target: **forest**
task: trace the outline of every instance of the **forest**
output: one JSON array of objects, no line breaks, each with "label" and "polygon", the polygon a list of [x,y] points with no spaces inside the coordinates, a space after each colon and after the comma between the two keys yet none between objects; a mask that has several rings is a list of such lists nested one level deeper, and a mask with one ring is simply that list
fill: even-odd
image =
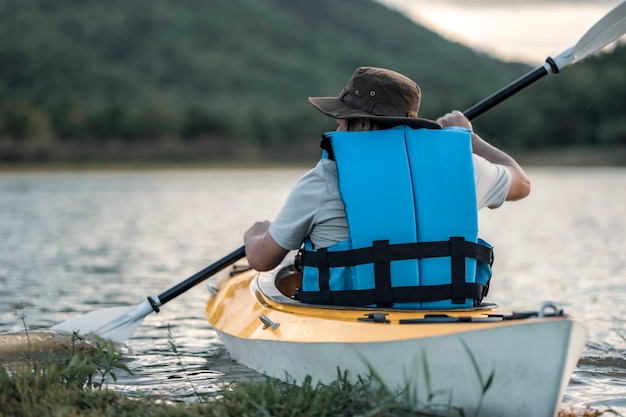
[{"label": "forest", "polygon": [[[446,39],[372,0],[312,0],[304,2],[285,0],[183,0],[172,2],[165,0],[19,0],[0,4],[0,163],[4,165],[59,162],[148,162],[309,160],[319,155],[318,138],[322,132],[334,129],[334,121],[311,108],[306,97],[337,95],[358,66],[389,67],[416,80],[423,91],[420,117],[435,118],[452,109],[464,110],[532,69],[526,64],[503,61]],[[536,83],[475,121],[475,129],[494,144],[511,150],[540,152],[564,149],[595,149],[622,156],[626,153],[626,44],[621,44]]]}]

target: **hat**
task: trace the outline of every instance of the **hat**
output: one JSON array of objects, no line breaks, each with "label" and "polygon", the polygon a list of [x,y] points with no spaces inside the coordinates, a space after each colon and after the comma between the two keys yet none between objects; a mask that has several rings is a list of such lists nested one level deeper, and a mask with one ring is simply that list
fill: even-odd
[{"label": "hat", "polygon": [[421,91],[418,85],[410,79],[392,70],[372,67],[361,67],[356,69],[349,82],[338,97],[308,97],[309,102],[321,112],[333,118],[342,119],[367,118],[400,125],[406,125],[413,128],[441,128],[437,122],[417,117],[421,98]]}]

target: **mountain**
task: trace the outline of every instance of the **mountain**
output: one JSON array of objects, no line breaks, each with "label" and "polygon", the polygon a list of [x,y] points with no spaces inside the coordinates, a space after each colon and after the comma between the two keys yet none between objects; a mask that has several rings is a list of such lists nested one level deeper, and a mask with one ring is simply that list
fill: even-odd
[{"label": "mountain", "polygon": [[[0,5],[0,160],[20,160],[23,150],[38,149],[40,158],[64,158],[82,157],[87,149],[94,149],[96,159],[103,149],[134,149],[140,153],[161,149],[164,156],[187,158],[201,152],[237,153],[241,149],[293,148],[315,142],[321,131],[335,128],[333,121],[314,110],[307,102],[307,96],[338,95],[357,66],[379,66],[394,69],[418,81],[424,93],[420,116],[433,118],[453,108],[465,109],[530,69],[525,64],[504,62],[444,38],[372,0],[175,0],[79,0],[19,0]],[[64,147],[68,153],[57,152]]]}]

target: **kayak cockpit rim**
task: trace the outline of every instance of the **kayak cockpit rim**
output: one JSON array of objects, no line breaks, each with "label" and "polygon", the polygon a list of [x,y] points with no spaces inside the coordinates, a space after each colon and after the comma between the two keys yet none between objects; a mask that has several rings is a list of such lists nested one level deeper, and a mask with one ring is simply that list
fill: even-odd
[{"label": "kayak cockpit rim", "polygon": [[[361,310],[366,311],[417,311],[424,312],[424,310],[389,308],[364,307],[329,305],[313,304],[304,303],[293,298],[296,290],[302,287],[302,272],[298,272],[291,263],[289,264],[283,264],[271,271],[263,272],[259,272],[253,282],[261,293],[269,299],[277,303],[294,306],[305,306],[318,308],[335,309]],[[458,312],[469,311],[484,311],[496,309],[498,305],[494,303],[487,302],[483,302],[480,306],[471,308],[461,308],[453,310]]]}]

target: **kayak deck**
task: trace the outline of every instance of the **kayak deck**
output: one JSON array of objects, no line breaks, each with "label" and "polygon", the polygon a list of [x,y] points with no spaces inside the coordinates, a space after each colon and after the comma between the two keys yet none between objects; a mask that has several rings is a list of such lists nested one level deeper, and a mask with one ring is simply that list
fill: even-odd
[{"label": "kayak deck", "polygon": [[[517,312],[500,311],[495,303],[484,303],[479,307],[467,309],[441,310],[418,310],[366,307],[349,307],[305,304],[293,298],[302,281],[302,274],[293,270],[292,266],[285,266],[273,271],[260,273],[253,270],[235,270],[215,288],[225,287],[228,291],[218,290],[207,306],[207,318],[214,326],[240,336],[273,340],[288,340],[306,342],[320,342],[336,339],[338,334],[346,341],[376,341],[431,337],[436,335],[477,330],[488,327],[506,326],[527,321],[521,319],[538,317],[562,320],[562,312],[555,307],[545,306],[539,311]],[[316,330],[303,334],[300,330],[304,325]],[[231,304],[232,299],[237,299],[236,308],[223,308]],[[276,328],[265,331],[274,324]],[[426,323],[430,326],[416,326]]]}]

